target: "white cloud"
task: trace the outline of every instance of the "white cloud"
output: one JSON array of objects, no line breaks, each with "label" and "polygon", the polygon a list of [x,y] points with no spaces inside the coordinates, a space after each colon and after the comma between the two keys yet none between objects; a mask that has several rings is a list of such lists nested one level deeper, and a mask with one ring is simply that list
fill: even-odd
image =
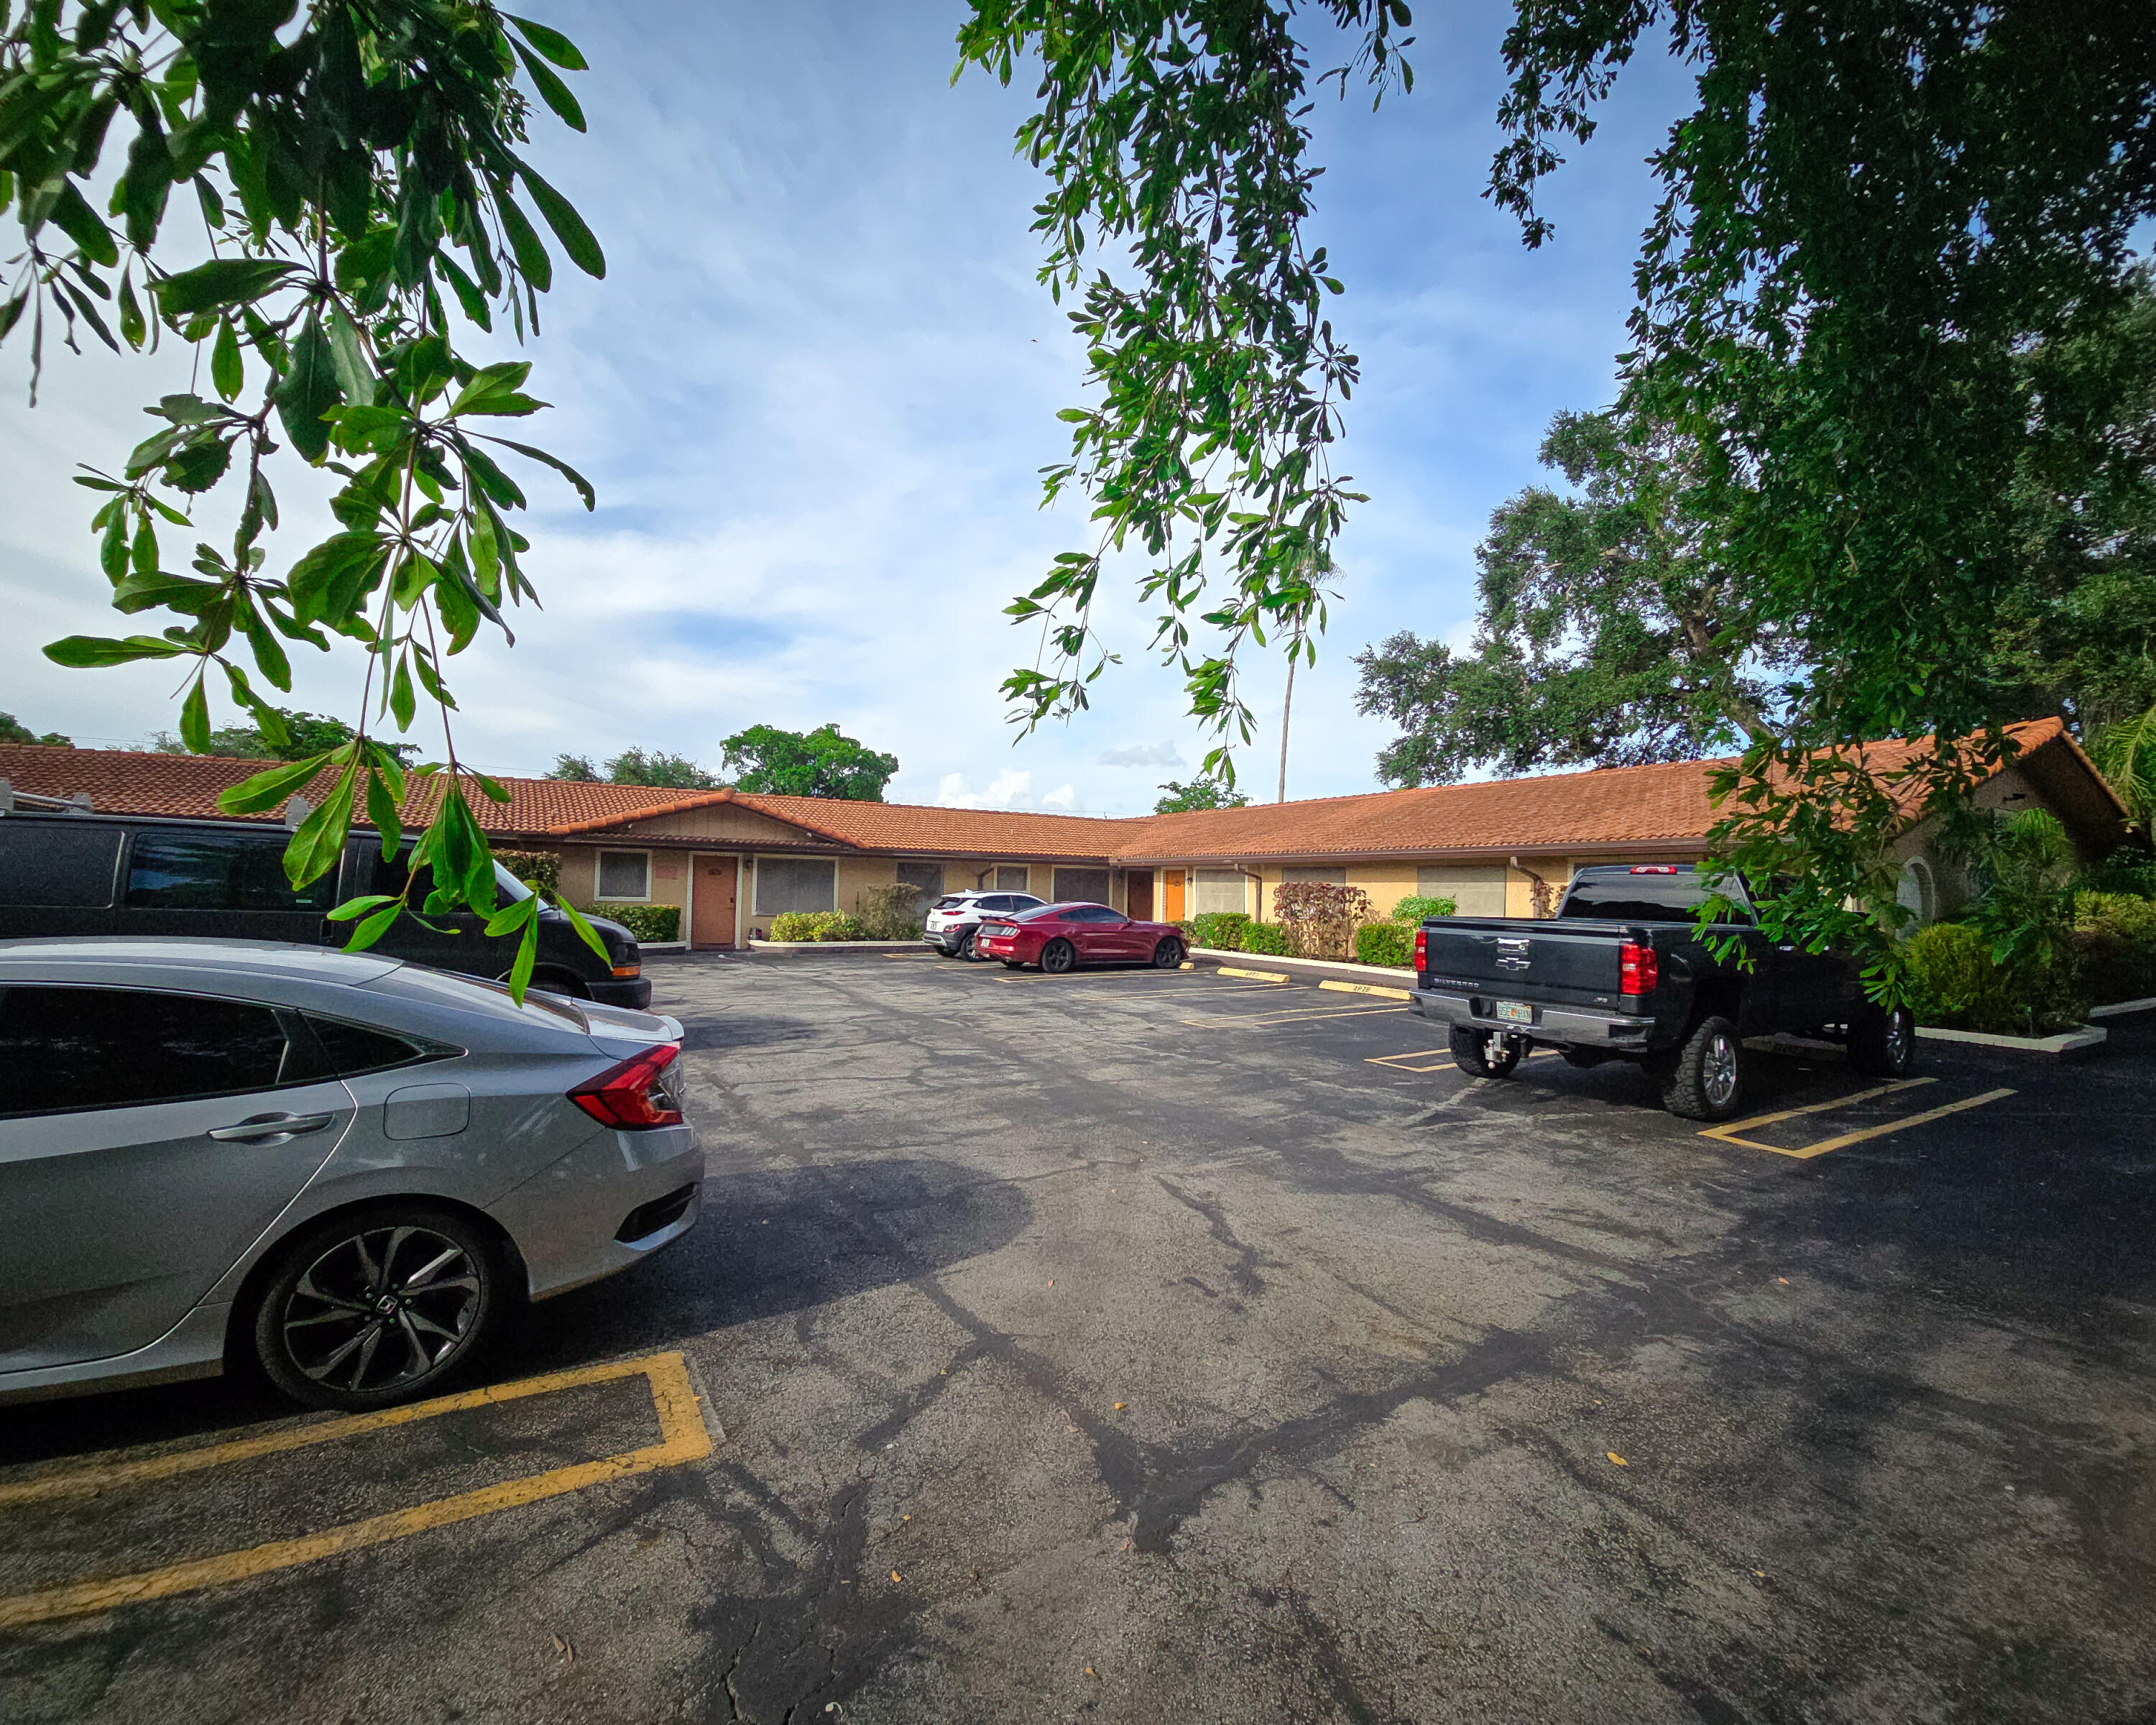
[{"label": "white cloud", "polygon": [[967,776],[958,773],[945,774],[940,781],[937,806],[965,809],[1020,809],[1031,806],[1031,773],[1024,770],[1005,769],[996,775],[984,792],[975,793]]},{"label": "white cloud", "polygon": [[1044,796],[1040,801],[1042,809],[1053,809],[1067,813],[1080,812],[1083,807],[1073,784],[1066,783]]},{"label": "white cloud", "polygon": [[1115,767],[1158,766],[1178,767],[1183,764],[1180,754],[1174,742],[1163,741],[1153,743],[1128,745],[1107,750],[1098,757],[1101,765]]}]

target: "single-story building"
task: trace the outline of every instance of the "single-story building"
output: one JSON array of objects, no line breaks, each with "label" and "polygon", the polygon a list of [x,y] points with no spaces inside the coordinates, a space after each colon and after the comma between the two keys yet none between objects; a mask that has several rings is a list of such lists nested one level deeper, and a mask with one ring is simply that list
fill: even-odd
[{"label": "single-story building", "polygon": [[[1594,863],[1697,859],[1716,817],[1708,792],[1713,761],[1696,761],[1124,819],[955,809],[536,779],[502,779],[510,802],[477,801],[475,814],[498,848],[546,850],[561,857],[561,890],[576,904],[637,902],[681,907],[684,938],[698,947],[738,947],[786,911],[855,910],[867,891],[906,884],[927,896],[977,886],[1111,903],[1133,915],[1174,921],[1212,910],[1270,916],[1273,890],[1286,881],[1327,880],[1364,890],[1380,915],[1408,894],[1453,896],[1463,914],[1550,915],[1576,869]],[[95,808],[124,813],[215,815],[217,793],[268,763],[214,757],[0,744],[0,778],[22,792],[90,798]],[[1988,806],[2046,808],[2061,818],[2084,855],[2102,855],[2125,834],[2127,810],[2056,719],[2012,726],[2022,752],[1979,791]],[[1956,904],[1967,885],[1930,851],[1925,829],[1904,835],[1904,901],[1927,922]],[[1887,742],[1870,752],[1881,771],[1904,761],[1913,745]]]}]

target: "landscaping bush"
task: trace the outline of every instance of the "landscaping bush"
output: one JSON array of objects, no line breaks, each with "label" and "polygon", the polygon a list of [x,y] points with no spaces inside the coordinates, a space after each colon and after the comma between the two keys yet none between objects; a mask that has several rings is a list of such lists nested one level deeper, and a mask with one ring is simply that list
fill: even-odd
[{"label": "landscaping bush", "polygon": [[1199,947],[1233,951],[1244,950],[1243,933],[1251,924],[1251,918],[1245,912],[1214,912],[1201,913],[1189,921],[1191,942]]},{"label": "landscaping bush", "polygon": [[495,859],[516,878],[537,891],[553,893],[558,891],[561,858],[556,854],[497,850],[494,853]]},{"label": "landscaping bush", "polygon": [[1921,1024],[1996,1034],[2027,1036],[2051,1034],[2079,1023],[2087,1004],[2071,964],[2053,957],[2033,959],[2012,968],[2000,964],[1994,955],[1994,942],[1983,931],[1969,924],[1942,922],[1918,932],[1903,950]]},{"label": "landscaping bush", "polygon": [[1358,960],[1365,964],[1405,969],[1412,966],[1415,927],[1403,922],[1393,921],[1366,925],[1355,932],[1355,951]]},{"label": "landscaping bush", "polygon": [[1345,958],[1350,954],[1355,928],[1372,920],[1368,896],[1361,890],[1332,882],[1287,882],[1275,889],[1275,916],[1286,934],[1292,955],[1316,958]]},{"label": "landscaping bush", "polygon": [[772,919],[769,938],[778,942],[850,942],[873,938],[861,921],[848,912],[781,912]]},{"label": "landscaping bush", "polygon": [[1240,932],[1243,942],[1242,950],[1250,953],[1279,957],[1291,956],[1289,938],[1285,930],[1276,925],[1250,922]]},{"label": "landscaping bush", "polygon": [[1456,899],[1448,896],[1408,896],[1399,901],[1390,911],[1390,919],[1395,922],[1418,925],[1427,917],[1448,917],[1457,914]]},{"label": "landscaping bush", "polygon": [[2078,892],[2110,896],[2128,895],[2156,900],[2156,859],[2144,850],[2122,845],[2103,860],[2082,870],[2073,882]]},{"label": "landscaping bush", "polygon": [[603,916],[624,925],[640,942],[670,942],[680,940],[681,907],[673,906],[600,901],[589,906],[590,914]]},{"label": "landscaping bush", "polygon": [[2134,895],[2083,891],[2075,897],[2073,942],[2084,987],[2090,999],[2101,1004],[2156,996],[2156,901]]},{"label": "landscaping bush", "polygon": [[856,910],[860,924],[868,930],[870,938],[882,940],[916,939],[923,931],[922,896],[919,888],[901,882],[892,886],[867,889],[856,896]]}]

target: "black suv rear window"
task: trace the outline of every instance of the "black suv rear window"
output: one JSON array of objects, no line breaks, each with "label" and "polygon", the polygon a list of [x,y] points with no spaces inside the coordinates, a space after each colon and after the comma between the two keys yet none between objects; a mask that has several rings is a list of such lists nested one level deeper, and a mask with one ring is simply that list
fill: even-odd
[{"label": "black suv rear window", "polygon": [[254,831],[228,829],[157,828],[137,830],[130,857],[125,903],[131,908],[244,911],[327,910],[337,901],[335,869],[295,893],[284,869],[284,854],[290,835],[280,828]]}]

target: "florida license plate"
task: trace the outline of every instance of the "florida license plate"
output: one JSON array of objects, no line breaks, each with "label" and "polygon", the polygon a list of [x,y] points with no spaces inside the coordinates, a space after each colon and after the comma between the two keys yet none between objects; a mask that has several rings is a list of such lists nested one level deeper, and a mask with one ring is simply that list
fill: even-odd
[{"label": "florida license plate", "polygon": [[1509,1023],[1530,1024],[1533,1023],[1533,1009],[1530,1005],[1520,1003],[1498,1002],[1493,1004],[1492,1012],[1496,1019]]}]

